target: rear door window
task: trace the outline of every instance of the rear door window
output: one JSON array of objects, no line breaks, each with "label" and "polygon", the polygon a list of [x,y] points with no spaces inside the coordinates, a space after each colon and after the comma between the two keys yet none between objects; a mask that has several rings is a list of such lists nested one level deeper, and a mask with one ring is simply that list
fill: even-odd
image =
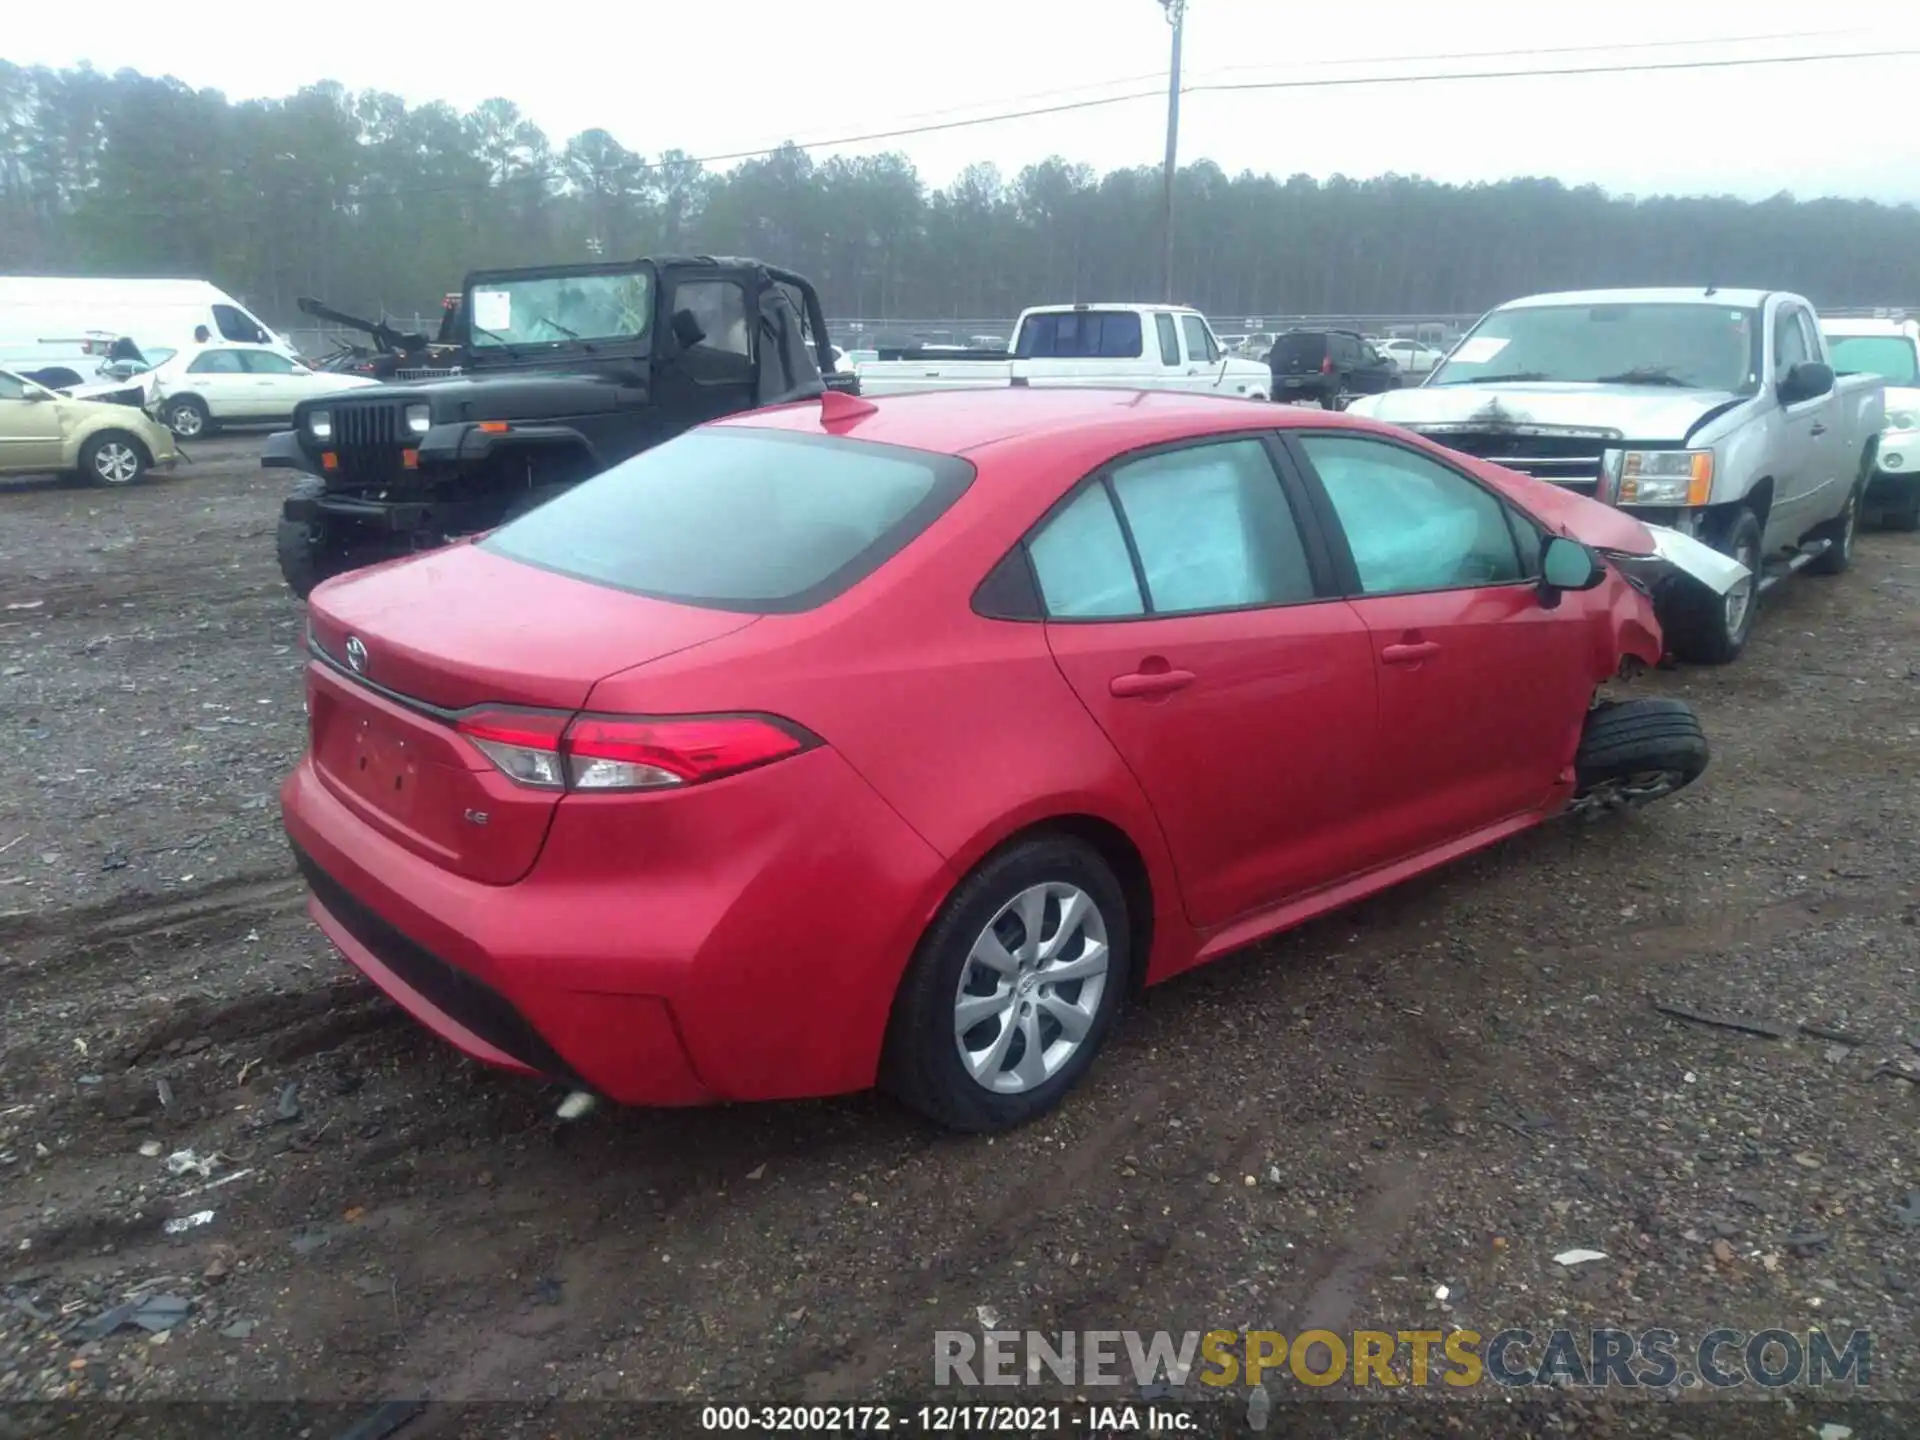
[{"label": "rear door window", "polygon": [[1144,354],[1141,317],[1134,311],[1070,311],[1029,315],[1021,326],[1016,349],[1018,358],[1140,358]]},{"label": "rear door window", "polygon": [[293,374],[300,368],[283,356],[271,351],[256,351],[241,352],[245,367],[250,373],[281,375]]},{"label": "rear door window", "polygon": [[934,521],[970,484],[974,467],[956,457],[835,437],[733,427],[696,431],[637,455],[493,532],[480,545],[505,557],[613,588],[700,607],[751,613],[788,613],[814,608],[876,570]]},{"label": "rear door window", "polygon": [[1180,345],[1173,317],[1166,313],[1156,313],[1155,318],[1160,358],[1164,366],[1178,366],[1181,362]]},{"label": "rear door window", "polygon": [[239,351],[226,349],[207,350],[196,357],[189,366],[189,372],[197,374],[218,373],[242,373],[243,366]]}]

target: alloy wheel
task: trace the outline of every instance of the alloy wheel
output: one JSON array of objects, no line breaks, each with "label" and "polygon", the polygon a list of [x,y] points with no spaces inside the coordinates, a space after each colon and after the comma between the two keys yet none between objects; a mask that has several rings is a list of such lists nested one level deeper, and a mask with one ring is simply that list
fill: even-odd
[{"label": "alloy wheel", "polygon": [[1732,637],[1740,636],[1754,602],[1758,580],[1758,554],[1756,546],[1749,543],[1738,546],[1733,557],[1749,571],[1724,597],[1724,614],[1726,633]]},{"label": "alloy wheel", "polygon": [[93,458],[93,467],[99,479],[108,485],[121,485],[130,483],[138,477],[140,470],[140,458],[131,445],[120,441],[109,441],[99,447]]},{"label": "alloy wheel", "polygon": [[1070,883],[1048,882],[1026,888],[1003,905],[973,943],[962,969],[954,1003],[954,1036],[964,1070],[978,1085],[1000,1094],[1024,1094],[1051,1079],[1080,1050],[1099,1012],[1107,982],[1110,959],[1106,919],[1089,893]]}]

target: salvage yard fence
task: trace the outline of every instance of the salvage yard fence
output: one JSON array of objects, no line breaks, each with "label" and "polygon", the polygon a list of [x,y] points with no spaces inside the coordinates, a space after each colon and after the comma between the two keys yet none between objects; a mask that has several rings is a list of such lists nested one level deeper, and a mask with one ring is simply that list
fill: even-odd
[{"label": "salvage yard fence", "polygon": [[[828,329],[835,342],[849,349],[874,348],[880,345],[937,344],[968,345],[978,336],[1010,341],[1016,317],[978,318],[926,318],[828,317]],[[1355,330],[1365,334],[1413,333],[1423,327],[1438,327],[1458,334],[1479,320],[1480,314],[1402,314],[1342,315],[1208,315],[1208,319],[1217,335],[1242,335],[1298,328]],[[282,331],[302,355],[322,357],[345,344],[369,344],[369,338],[362,332],[330,327],[301,327]],[[1906,307],[1821,307],[1819,313],[1828,319],[1920,317],[1920,304]],[[442,318],[437,310],[431,314],[389,315],[385,320],[396,330],[433,336]]]}]

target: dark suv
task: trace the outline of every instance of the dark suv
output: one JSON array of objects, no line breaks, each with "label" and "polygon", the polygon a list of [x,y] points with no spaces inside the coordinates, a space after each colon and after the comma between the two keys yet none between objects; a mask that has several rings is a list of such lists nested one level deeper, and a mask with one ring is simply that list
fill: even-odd
[{"label": "dark suv", "polygon": [[1340,409],[1353,396],[1378,393],[1400,387],[1403,378],[1396,363],[1378,352],[1364,337],[1352,331],[1300,329],[1280,334],[1268,356],[1272,382],[1272,400],[1283,402],[1316,401],[1325,409]]}]

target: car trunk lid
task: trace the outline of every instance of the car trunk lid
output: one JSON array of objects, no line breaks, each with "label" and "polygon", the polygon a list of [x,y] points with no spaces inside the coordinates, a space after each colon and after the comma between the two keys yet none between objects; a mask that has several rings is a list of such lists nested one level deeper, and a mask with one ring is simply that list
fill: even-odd
[{"label": "car trunk lid", "polygon": [[308,671],[309,739],[313,763],[323,782],[370,827],[448,870],[491,884],[513,883],[536,860],[561,791],[535,788],[510,780],[457,726],[477,710],[572,715],[601,678],[744,628],[759,617],[672,604],[563,577],[465,545],[347,576],[317,589],[310,602],[309,639],[316,656]]}]

